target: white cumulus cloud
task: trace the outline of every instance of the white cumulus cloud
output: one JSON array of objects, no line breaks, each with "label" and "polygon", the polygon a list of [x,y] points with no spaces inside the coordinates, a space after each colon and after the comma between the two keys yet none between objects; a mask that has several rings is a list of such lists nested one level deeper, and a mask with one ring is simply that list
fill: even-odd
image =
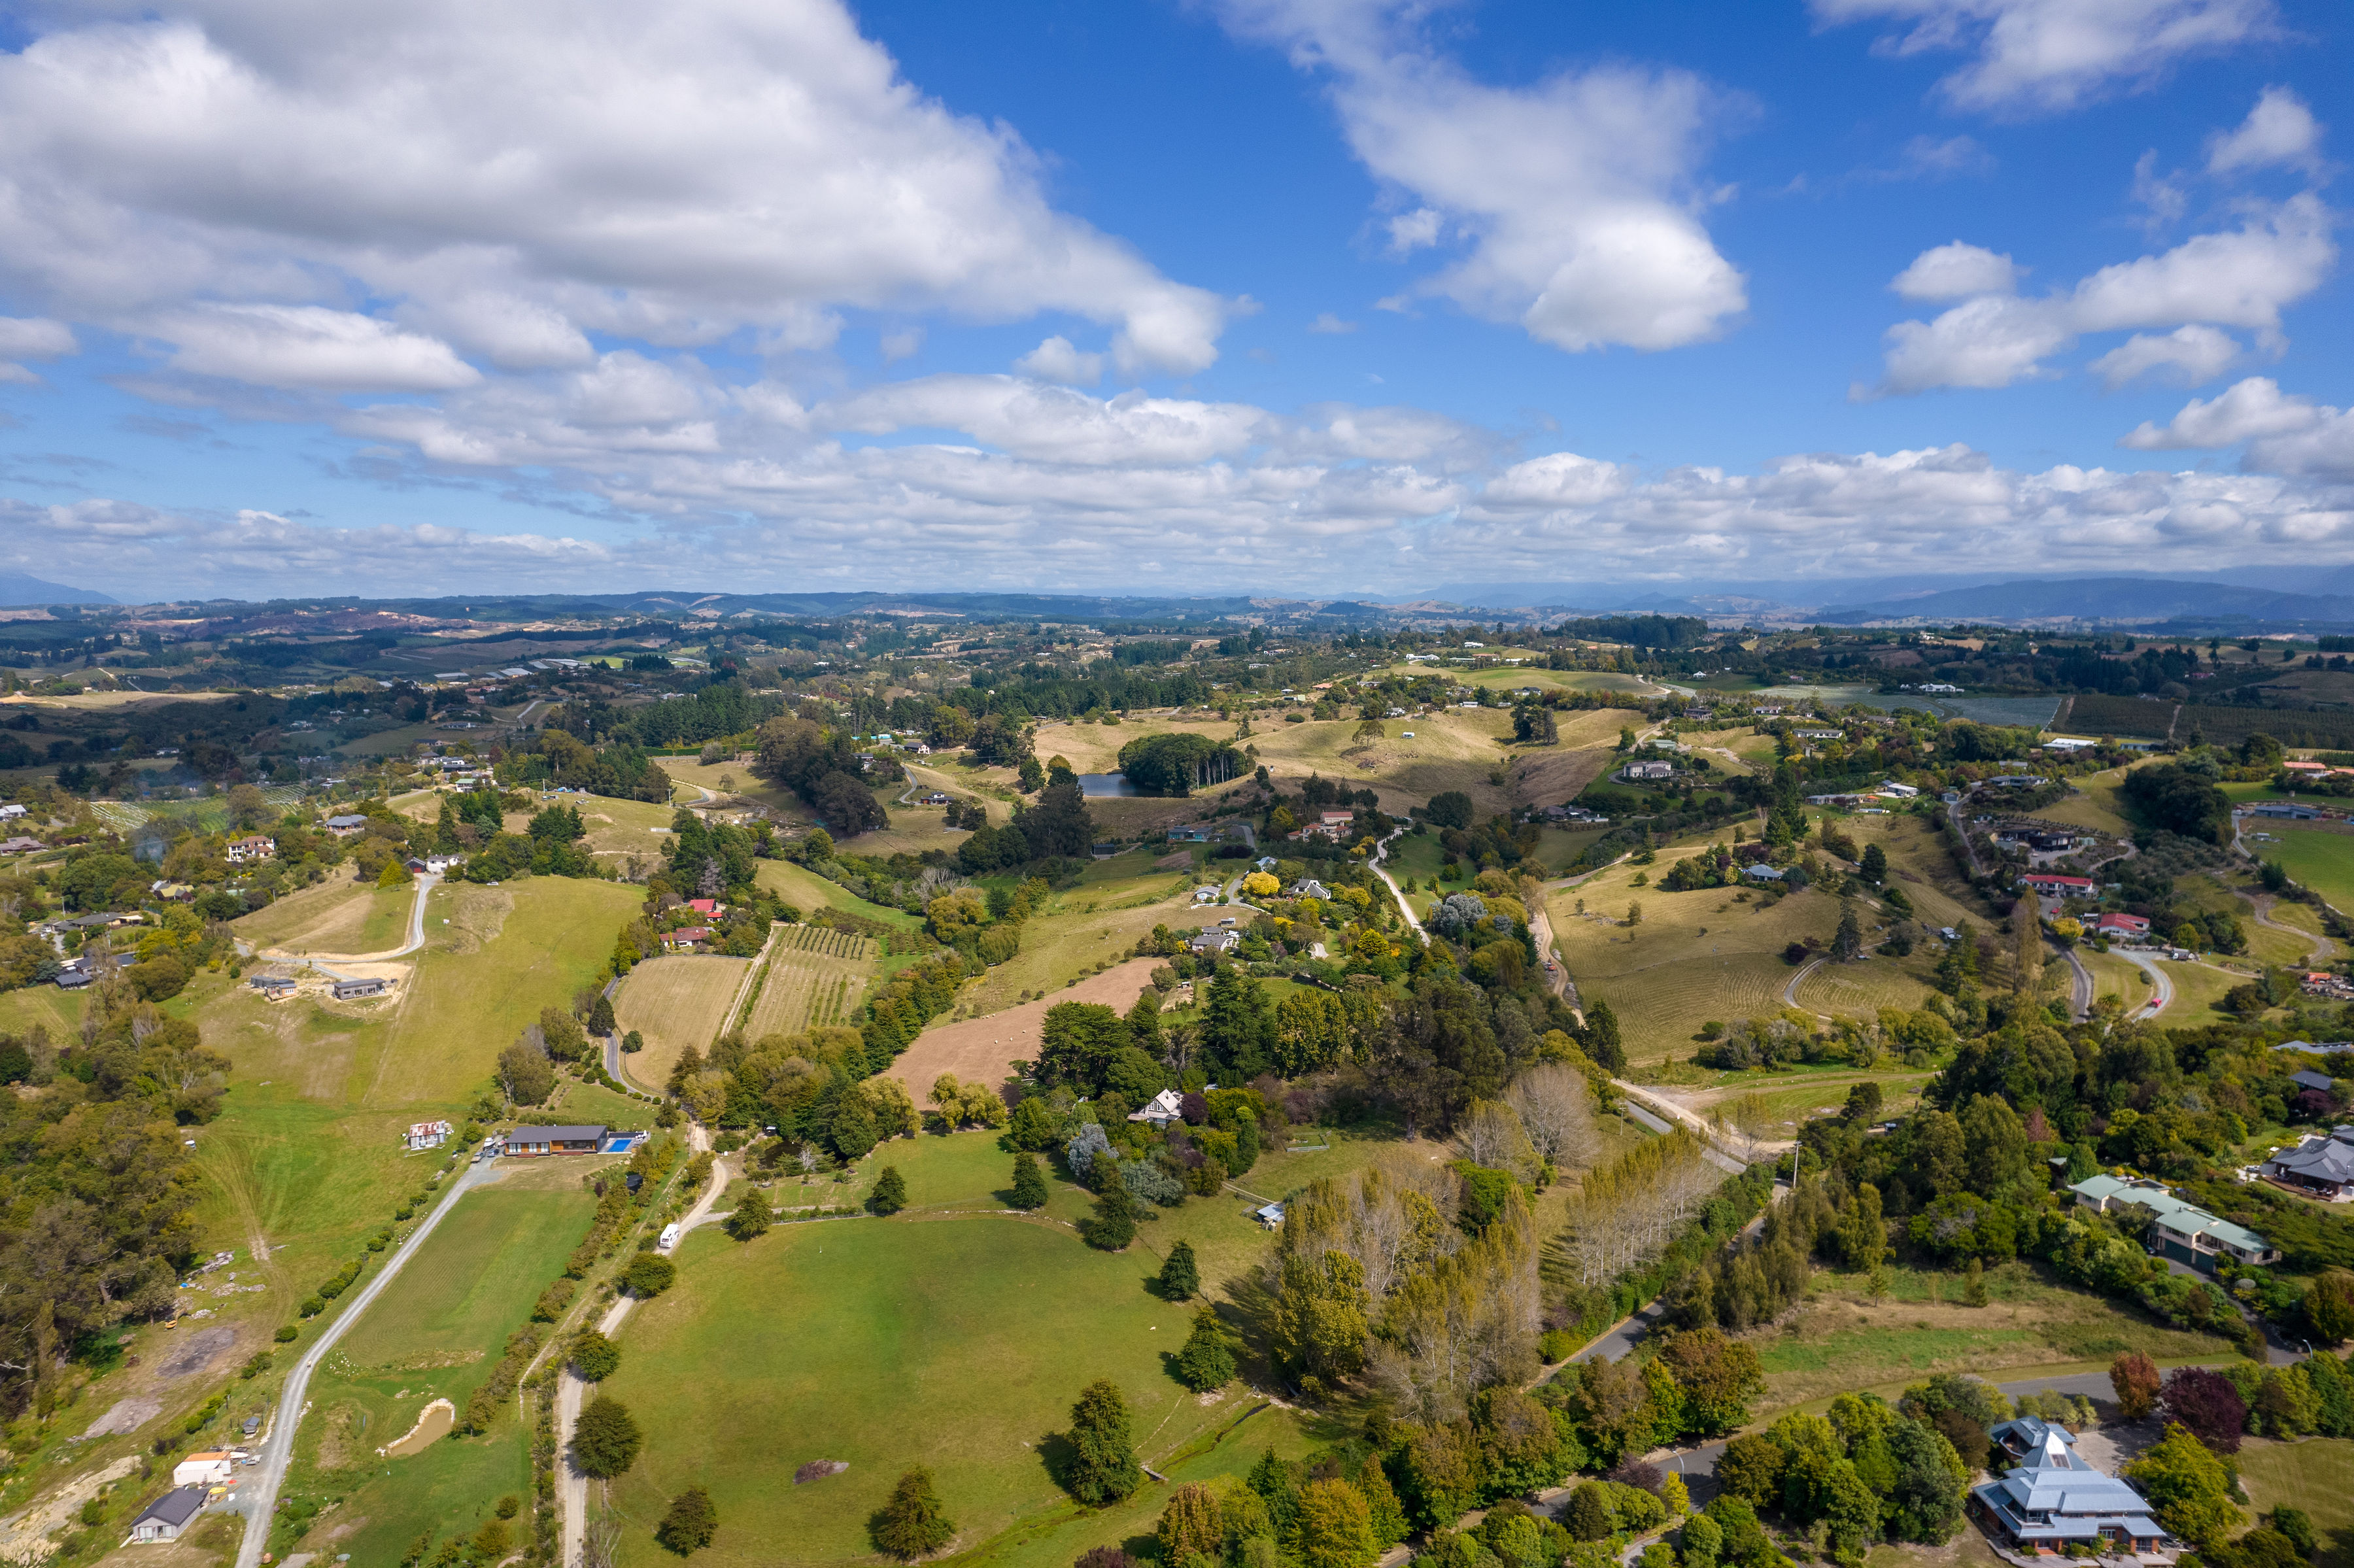
[{"label": "white cumulus cloud", "polygon": [[1923,252],[1889,284],[1893,291],[1907,298],[1927,302],[1939,302],[1990,293],[2009,293],[2015,290],[2020,272],[2009,254],[2000,254],[1958,240]]},{"label": "white cumulus cloud", "polygon": [[2308,431],[2338,410],[2317,407],[2308,398],[2284,393],[2274,379],[2260,376],[2243,379],[2211,400],[2191,399],[2164,428],[2147,421],[2120,440],[2120,446],[2143,450],[2221,448],[2255,438]]},{"label": "white cumulus cloud", "polygon": [[2278,165],[2311,169],[2317,164],[2322,130],[2303,100],[2292,89],[2275,86],[2266,88],[2244,122],[2234,130],[2211,136],[2208,143],[2208,167],[2211,174],[2231,175],[2253,168]]},{"label": "white cumulus cloud", "polygon": [[1458,261],[1417,287],[1489,320],[1516,323],[1538,340],[1572,352],[1618,344],[1653,351],[1717,337],[1747,306],[1743,275],[1719,253],[1701,221],[1700,155],[1736,106],[1689,72],[1615,66],[1554,73],[1525,88],[1488,86],[1435,51],[1416,30],[1419,11],[1389,0],[1226,0],[1221,10],[1235,32],[1283,45],[1301,68],[1325,71],[1351,149],[1373,175],[1418,205],[1388,225],[1393,249],[1406,252],[1457,234],[1467,249]]},{"label": "white cumulus cloud", "polygon": [[177,346],[171,361],[175,368],[197,376],[226,377],[266,387],[328,391],[445,391],[477,384],[481,375],[440,340],[399,329],[377,318],[313,306],[220,305],[168,313],[154,321],[151,332]]},{"label": "white cumulus cloud", "polygon": [[[843,307],[1005,322],[1053,311],[1103,324],[1123,370],[1193,373],[1213,363],[1230,303],[1164,277],[1127,245],[1050,207],[1033,154],[1012,130],[957,114],[909,84],[837,0],[691,0],[654,9],[614,0],[525,0],[489,6],[451,0],[354,0],[328,14],[265,0],[168,0],[133,21],[62,20],[0,63],[0,286],[60,316],[138,332],[206,304],[345,312],[376,300],[405,332],[503,370],[586,365],[592,333],[675,349],[748,331],[760,345],[802,348],[830,342]],[[208,355],[221,374],[280,360],[259,350]]]},{"label": "white cumulus cloud", "polygon": [[[2194,236],[2167,251],[2104,268],[2065,291],[2033,299],[1991,291],[1967,299],[1929,322],[1901,322],[1886,334],[1886,375],[1878,391],[1905,394],[1940,387],[1993,388],[2051,374],[2042,362],[2091,333],[2193,326],[2242,328],[2276,345],[2283,309],[2310,295],[2329,276],[2337,258],[2329,212],[2308,192],[2255,212],[2236,230]],[[2175,339],[2168,362],[2182,369],[2215,361],[2221,332]],[[2115,382],[2128,365],[2147,369],[2159,344],[2147,343],[2101,371]],[[1915,270],[1940,253],[1933,250],[1914,263]]]},{"label": "white cumulus cloud", "polygon": [[2202,324],[2190,324],[2165,334],[2137,334],[2116,348],[2092,361],[2089,366],[2112,390],[2145,375],[2158,371],[2164,379],[2186,387],[2208,382],[2230,368],[2242,355],[2242,344],[2228,334]]},{"label": "white cumulus cloud", "polygon": [[2276,32],[2272,0],[1810,0],[1818,23],[1827,26],[1871,21],[1893,22],[1903,29],[1878,40],[1880,51],[1899,56],[1966,50],[1971,60],[1940,83],[1941,91],[1957,107],[2015,115],[2062,111],[2115,90],[2149,86],[2185,57],[2223,50]]}]

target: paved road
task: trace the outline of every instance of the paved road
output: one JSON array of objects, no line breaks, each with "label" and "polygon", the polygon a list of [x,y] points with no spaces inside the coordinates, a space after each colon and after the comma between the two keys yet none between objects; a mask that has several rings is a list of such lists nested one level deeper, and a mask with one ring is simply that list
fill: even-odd
[{"label": "paved road", "polygon": [[258,1568],[267,1547],[270,1517],[291,1460],[296,1429],[307,1404],[307,1385],[318,1363],[397,1275],[465,1192],[498,1180],[502,1172],[494,1162],[470,1163],[448,1182],[446,1195],[418,1224],[298,1361],[289,1375],[267,1437],[261,1443],[261,1462],[240,1486],[239,1500],[226,1508],[244,1515],[248,1522],[235,1568]]},{"label": "paved road", "polygon": [[2080,1021],[2089,1016],[2095,996],[2094,979],[2073,946],[2061,949],[2072,970],[2072,1003],[2073,1016]]},{"label": "paved road", "polygon": [[2154,996],[2133,1015],[2137,1018],[2154,1017],[2162,1012],[2174,999],[2174,990],[2171,979],[2157,962],[2137,952],[2121,948],[2112,948],[2111,954],[2135,965],[2150,977],[2154,989]]},{"label": "paved road", "polygon": [[[584,1551],[588,1478],[571,1463],[568,1446],[588,1387],[567,1364],[559,1376],[556,1423],[559,1458],[557,1477],[563,1552],[559,1568],[580,1568]],[[682,1221],[682,1233],[702,1223],[730,1181],[725,1160],[715,1160],[708,1186]],[[616,1332],[637,1301],[626,1293],[618,1296],[597,1324],[599,1331],[610,1336]],[[710,1148],[709,1132],[698,1123],[688,1125],[689,1148],[699,1151]],[[255,1568],[241,1562],[237,1568]]]}]

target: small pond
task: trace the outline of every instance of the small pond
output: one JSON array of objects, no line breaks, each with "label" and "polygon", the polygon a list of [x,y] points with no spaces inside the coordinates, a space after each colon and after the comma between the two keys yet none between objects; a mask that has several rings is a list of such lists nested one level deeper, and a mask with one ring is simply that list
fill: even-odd
[{"label": "small pond", "polygon": [[1093,798],[1108,797],[1138,797],[1142,793],[1119,772],[1076,775],[1084,796]]}]

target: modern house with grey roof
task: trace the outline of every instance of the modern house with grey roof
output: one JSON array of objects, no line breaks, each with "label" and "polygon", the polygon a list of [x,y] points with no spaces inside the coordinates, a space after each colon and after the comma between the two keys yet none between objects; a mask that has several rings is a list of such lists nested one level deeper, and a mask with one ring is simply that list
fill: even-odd
[{"label": "modern house with grey roof", "polygon": [[2308,1135],[2295,1147],[2267,1159],[2260,1168],[2263,1175],[2275,1183],[2310,1196],[2342,1202],[2354,1198],[2354,1126],[2338,1126],[2328,1136]]},{"label": "modern house with grey roof", "polygon": [[2253,1266],[2276,1262],[2282,1255],[2262,1236],[2179,1199],[2162,1184],[2147,1179],[2098,1175],[2070,1185],[2078,1203],[2106,1213],[2126,1203],[2147,1209],[2156,1216],[2148,1232],[2155,1252],[2212,1274],[2220,1257]]},{"label": "modern house with grey roof", "polygon": [[128,1542],[170,1542],[175,1540],[203,1509],[207,1491],[202,1484],[178,1487],[151,1504],[133,1522]]},{"label": "modern house with grey roof", "polygon": [[1975,1512],[2000,1542],[2019,1552],[2060,1551],[2076,1543],[2111,1552],[2153,1552],[2169,1550],[2169,1541],[2151,1516],[2149,1504],[2129,1482],[2104,1472],[2075,1453],[2075,1438],[2065,1430],[2031,1416],[1997,1425],[1989,1436],[2018,1462],[1999,1479],[1981,1484],[1971,1491]]}]

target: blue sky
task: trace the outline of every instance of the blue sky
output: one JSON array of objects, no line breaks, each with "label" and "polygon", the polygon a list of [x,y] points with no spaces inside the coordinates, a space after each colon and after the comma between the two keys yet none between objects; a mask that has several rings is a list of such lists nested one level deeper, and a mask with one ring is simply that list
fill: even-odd
[{"label": "blue sky", "polygon": [[150,10],[25,10],[0,37],[0,566],[133,598],[439,589],[938,588],[1405,593],[1454,580],[1705,582],[1990,571],[2081,573],[2354,561],[2354,387],[2338,214],[2349,48],[2345,7],[2274,0],[1835,0],[1641,6],[1282,0],[973,6],[685,0],[655,24],[622,3],[295,6],[283,0],[203,0]]}]

